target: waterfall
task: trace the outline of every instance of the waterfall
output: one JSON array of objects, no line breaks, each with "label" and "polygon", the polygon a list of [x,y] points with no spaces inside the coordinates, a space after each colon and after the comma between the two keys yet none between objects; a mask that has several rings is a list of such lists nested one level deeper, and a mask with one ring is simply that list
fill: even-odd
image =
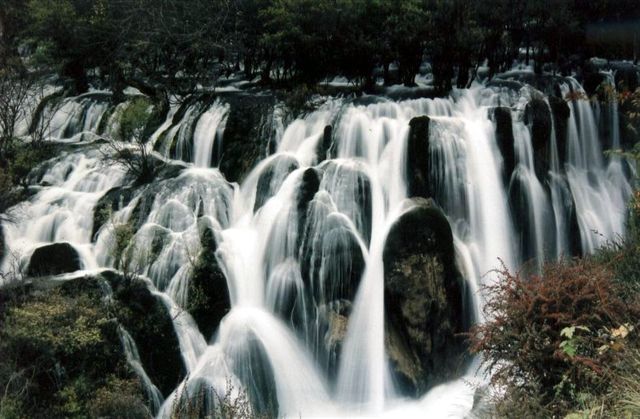
[{"label": "waterfall", "polygon": [[140,380],[145,391],[153,412],[155,413],[159,411],[163,398],[160,392],[148,376],[142,365],[136,344],[132,337],[120,324],[118,327],[118,333],[120,337],[127,361]]},{"label": "waterfall", "polygon": [[[413,397],[399,380],[388,315],[386,253],[390,231],[418,206],[415,195],[429,198],[432,211],[442,211],[450,227],[454,257],[448,270],[460,275],[469,303],[465,319],[483,322],[481,287],[499,279],[492,271],[501,265],[514,270],[527,261],[539,269],[544,262],[577,251],[592,252],[609,240],[625,234],[626,203],[631,192],[622,157],[605,157],[599,129],[605,123],[614,147],[620,146],[617,103],[599,109],[583,98],[583,88],[571,77],[559,83],[562,96],[552,103],[528,85],[518,90],[481,86],[455,91],[447,98],[392,101],[383,97],[323,98],[314,111],[289,116],[283,103],[271,109],[274,127],[262,150],[270,150],[239,183],[228,183],[218,165],[229,144],[224,140],[236,105],[224,98],[192,97],[175,103],[148,143],[153,156],[169,166],[149,185],[130,185],[123,169],[102,164],[100,146],[88,147],[82,136],[107,134],[118,127],[118,108],[111,110],[102,98],[88,95],[67,99],[53,117],[53,138],[75,146],[43,165],[31,179],[34,194],[16,208],[17,223],[3,223],[7,254],[15,254],[26,273],[31,254],[42,245],[66,241],[78,252],[81,270],[102,267],[122,268],[122,257],[165,305],[172,319],[187,376],[164,402],[144,372],[136,370],[137,350],[124,330],[120,331],[128,360],[140,376],[159,417],[169,417],[185,398],[202,397],[202,415],[214,415],[221,401],[249,399],[254,410],[289,416],[463,417],[472,409],[474,393],[465,383],[482,381],[475,364]],[[214,333],[202,326],[202,319],[190,312],[198,296],[191,293],[204,255],[209,266],[204,281],[207,299],[225,303]],[[119,259],[112,254],[119,226],[130,226],[133,236]],[[569,108],[566,122],[554,114],[558,99]],[[418,188],[413,176],[418,171],[426,183]],[[414,120],[422,123],[427,131],[414,131]],[[102,218],[94,216],[106,205],[110,211]],[[6,271],[11,263],[6,256],[1,266]]]}]

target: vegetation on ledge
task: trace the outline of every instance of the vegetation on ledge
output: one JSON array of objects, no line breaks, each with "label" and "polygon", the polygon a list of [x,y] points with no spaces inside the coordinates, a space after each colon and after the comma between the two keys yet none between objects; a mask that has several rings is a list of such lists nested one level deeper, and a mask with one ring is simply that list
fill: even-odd
[{"label": "vegetation on ledge", "polygon": [[640,298],[640,192],[636,192],[630,208],[629,235],[590,256],[546,264],[540,274],[514,273],[502,268],[498,273],[499,281],[485,289],[488,299],[485,308],[487,322],[476,326],[470,334],[471,352],[482,353],[485,367],[492,373],[489,401],[482,414],[490,417],[558,417],[571,418],[638,417],[640,413]]}]

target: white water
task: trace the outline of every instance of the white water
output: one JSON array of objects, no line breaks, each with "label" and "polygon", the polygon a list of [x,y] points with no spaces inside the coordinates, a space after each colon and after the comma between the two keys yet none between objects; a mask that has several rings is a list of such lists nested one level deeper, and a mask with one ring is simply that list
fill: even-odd
[{"label": "white water", "polygon": [[[172,316],[188,377],[161,406],[159,416],[168,418],[176,401],[204,390],[215,406],[214,392],[234,398],[265,391],[259,370],[272,381],[280,416],[464,417],[472,408],[474,391],[467,381],[481,382],[473,366],[463,377],[431,390],[419,400],[409,400],[395,388],[385,349],[384,268],[382,257],[388,229],[410,206],[406,176],[408,124],[414,116],[430,115],[429,160],[435,186],[434,199],[447,215],[453,231],[457,265],[474,297],[473,316],[482,321],[480,285],[497,277],[486,274],[503,263],[512,269],[532,257],[538,264],[569,249],[568,208],[575,204],[583,251],[590,251],[624,231],[625,205],[630,190],[620,158],[603,158],[596,122],[600,119],[587,101],[571,102],[566,162],[559,162],[553,133],[548,178],[536,176],[530,131],[521,116],[529,93],[477,88],[456,92],[448,99],[422,99],[357,106],[344,99],[330,99],[318,110],[275,129],[277,152],[260,162],[240,185],[229,185],[215,166],[219,157],[230,107],[219,99],[207,107],[197,102],[188,106],[180,120],[174,122],[175,108],[151,139],[155,149],[166,158],[188,162],[180,175],[139,188],[129,203],[123,203],[92,239],[94,205],[106,191],[125,182],[123,170],[99,164],[99,152],[81,147],[61,157],[47,169],[37,194],[16,208],[17,224],[3,224],[8,250],[25,270],[32,251],[43,243],[67,241],[78,250],[84,269],[113,265],[114,229],[126,222],[139,226],[127,251],[130,270],[149,278],[150,285]],[[226,277],[231,306],[214,336],[203,336],[186,309],[190,302],[189,288],[194,262],[202,248],[199,235],[204,227],[212,230],[218,244],[215,256]],[[95,131],[105,109],[85,98],[67,101],[55,119],[57,137]],[[488,110],[497,105],[511,107],[517,169],[504,180],[503,163]],[[522,215],[530,233],[517,242],[512,211],[509,202],[509,186],[517,181],[530,204]],[[350,313],[339,352],[330,344],[339,307]],[[326,125],[332,125],[335,143],[327,154],[318,154]],[[319,189],[307,203],[299,200],[315,175]],[[260,190],[261,177],[271,171],[268,191]],[[129,359],[137,360],[130,341],[123,340]],[[562,92],[580,88],[573,80],[567,80]],[[613,126],[613,144],[619,144],[619,131]],[[1,268],[7,272],[12,258],[5,257]],[[266,193],[257,208],[257,194]],[[284,121],[279,113],[272,119]]]}]

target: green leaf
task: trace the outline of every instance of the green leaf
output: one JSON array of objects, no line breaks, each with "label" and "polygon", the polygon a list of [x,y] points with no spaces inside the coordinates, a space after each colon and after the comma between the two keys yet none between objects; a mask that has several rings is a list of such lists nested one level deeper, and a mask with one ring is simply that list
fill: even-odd
[{"label": "green leaf", "polygon": [[567,340],[560,343],[560,347],[566,355],[572,358],[576,355],[576,348],[573,341],[571,340]]}]

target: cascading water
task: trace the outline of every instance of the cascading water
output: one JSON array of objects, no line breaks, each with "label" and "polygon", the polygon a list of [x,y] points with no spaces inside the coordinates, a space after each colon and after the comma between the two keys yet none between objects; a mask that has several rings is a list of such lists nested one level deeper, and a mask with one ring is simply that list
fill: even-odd
[{"label": "cascading water", "polygon": [[[418,205],[412,198],[416,191],[410,168],[426,172],[428,197],[443,211],[452,229],[455,264],[450,270],[460,272],[473,303],[466,316],[482,322],[481,284],[497,279],[488,273],[502,262],[511,269],[531,259],[537,264],[569,252],[572,235],[579,234],[582,251],[589,252],[624,231],[625,207],[630,191],[620,158],[604,158],[598,135],[597,110],[572,92],[583,92],[575,80],[567,79],[561,86],[562,94],[570,99],[565,144],[559,143],[552,106],[543,100],[537,109],[551,121],[546,142],[541,146],[529,104],[537,93],[528,87],[518,91],[480,87],[454,92],[450,98],[392,101],[373,97],[367,106],[345,99],[329,99],[316,110],[274,129],[276,151],[258,163],[240,185],[228,183],[216,167],[224,150],[224,130],[233,108],[222,99],[185,102],[181,109],[174,108],[149,141],[157,156],[175,167],[153,183],[133,188],[129,195],[122,194],[101,226],[94,224],[98,201],[113,191],[128,191],[123,170],[99,164],[101,151],[80,146],[47,163],[36,194],[16,208],[17,223],[3,225],[8,253],[19,255],[20,266],[26,271],[32,251],[43,244],[65,241],[78,252],[82,269],[113,267],[140,274],[171,315],[188,375],[159,408],[158,417],[170,417],[174,407],[190,397],[205,397],[205,413],[214,414],[219,397],[248,395],[255,409],[285,416],[407,416],[460,417],[471,411],[474,390],[465,383],[476,378],[473,366],[457,380],[435,387],[419,399],[411,400],[398,379],[390,352],[385,253],[389,231]],[[189,311],[197,262],[202,252],[209,252],[225,279],[217,293],[228,295],[228,307],[214,335],[205,335]],[[79,141],[78,133],[96,132],[106,111],[101,103],[82,97],[67,101],[54,117],[54,137]],[[113,256],[120,225],[129,225],[134,235],[121,256]],[[511,148],[502,143],[494,113],[498,107],[505,109]],[[120,332],[131,364],[138,362],[131,337]],[[427,115],[428,131],[416,137],[412,120]],[[612,107],[606,123],[617,124],[617,108]],[[619,130],[612,129],[612,144],[619,144]],[[415,147],[426,148],[424,155],[414,155]],[[285,121],[276,105],[274,119]],[[117,124],[116,110],[106,125]],[[581,231],[570,232],[573,219]],[[8,271],[10,260],[5,257],[2,268]],[[138,376],[148,378],[141,367]],[[154,405],[161,399],[152,394]]]}]

